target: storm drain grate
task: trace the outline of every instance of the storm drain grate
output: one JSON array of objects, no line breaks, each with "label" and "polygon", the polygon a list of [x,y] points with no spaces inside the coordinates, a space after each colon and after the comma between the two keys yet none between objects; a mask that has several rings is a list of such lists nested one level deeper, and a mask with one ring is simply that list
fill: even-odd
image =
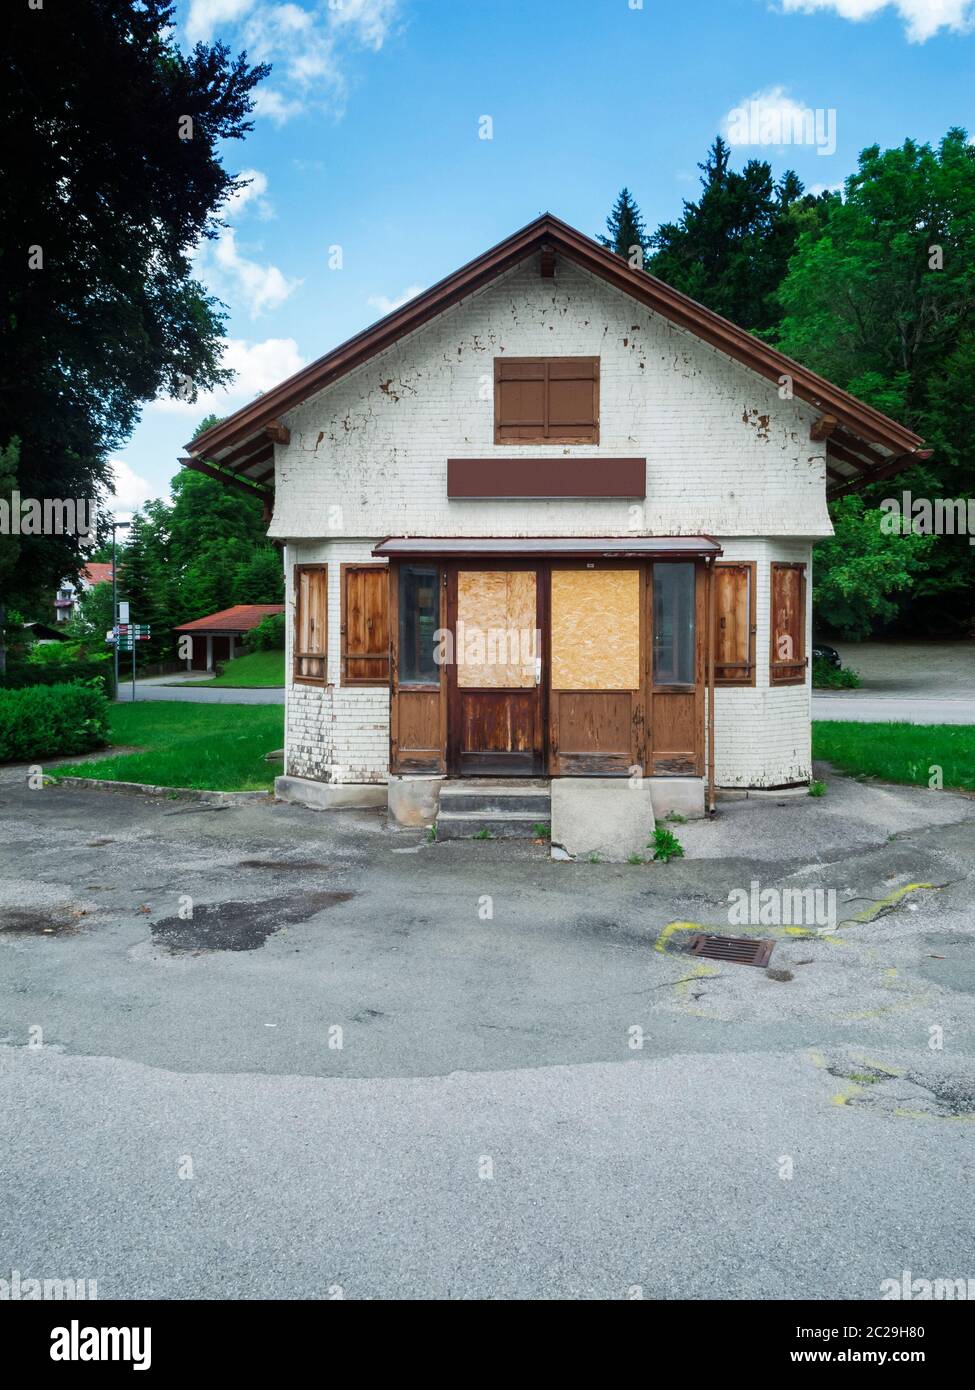
[{"label": "storm drain grate", "polygon": [[767,966],[775,943],[768,940],[740,938],[708,934],[696,934],[690,941],[688,949],[689,953],[702,957],[763,968]]}]

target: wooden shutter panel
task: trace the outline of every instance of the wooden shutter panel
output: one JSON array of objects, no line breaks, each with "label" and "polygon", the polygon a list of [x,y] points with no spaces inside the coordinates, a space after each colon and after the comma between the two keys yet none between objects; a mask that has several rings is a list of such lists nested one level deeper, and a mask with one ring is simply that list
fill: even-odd
[{"label": "wooden shutter panel", "polygon": [[793,684],[804,683],[806,675],[805,630],[805,565],[774,562],[771,567],[770,623],[771,630],[770,679],[771,684]]},{"label": "wooden shutter panel", "polygon": [[389,682],[388,565],[342,565],[342,685],[386,686]]},{"label": "wooden shutter panel", "polygon": [[716,626],[715,682],[722,685],[753,685],[755,678],[755,619],[754,610],[755,562],[737,564],[725,563],[716,565],[715,582]]},{"label": "wooden shutter panel", "polygon": [[599,387],[599,358],[580,357],[576,358],[495,358],[495,443],[598,443]]},{"label": "wooden shutter panel", "polygon": [[327,565],[297,566],[294,573],[295,599],[295,623],[293,665],[294,680],[302,682],[325,682],[327,677]]}]

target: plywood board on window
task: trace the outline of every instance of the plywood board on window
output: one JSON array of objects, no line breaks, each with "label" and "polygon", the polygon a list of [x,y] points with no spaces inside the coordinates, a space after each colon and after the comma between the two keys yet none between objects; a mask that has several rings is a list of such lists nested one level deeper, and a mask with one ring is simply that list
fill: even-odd
[{"label": "plywood board on window", "polygon": [[636,569],[620,570],[553,570],[551,603],[552,665],[551,685],[553,690],[637,690],[640,686],[640,574]]},{"label": "plywood board on window", "polygon": [[458,574],[456,652],[459,687],[470,689],[505,689],[535,687],[535,659],[537,652],[536,577],[533,571],[462,571]]}]

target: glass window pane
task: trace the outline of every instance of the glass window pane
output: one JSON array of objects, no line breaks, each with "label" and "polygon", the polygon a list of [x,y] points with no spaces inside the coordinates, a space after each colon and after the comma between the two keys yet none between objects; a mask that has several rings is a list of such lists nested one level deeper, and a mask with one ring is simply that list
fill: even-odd
[{"label": "glass window pane", "polygon": [[432,567],[406,565],[400,568],[399,595],[399,685],[439,684],[440,674],[435,658],[434,634],[439,626],[439,569]]},{"label": "glass window pane", "polygon": [[653,569],[653,679],[655,685],[695,685],[695,566],[691,563],[655,563]]}]

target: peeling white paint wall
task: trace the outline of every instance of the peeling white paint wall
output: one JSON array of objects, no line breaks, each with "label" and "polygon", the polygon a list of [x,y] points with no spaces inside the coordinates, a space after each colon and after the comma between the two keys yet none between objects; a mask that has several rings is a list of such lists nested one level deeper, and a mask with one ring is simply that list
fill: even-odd
[{"label": "peeling white paint wall", "polygon": [[[777,387],[587,273],[560,258],[555,280],[542,280],[534,259],[448,311],[285,416],[292,435],[289,446],[276,446],[276,505],[270,535],[283,539],[421,534],[434,535],[535,534],[710,534],[718,536],[821,536],[831,534],[825,499],[825,447],[808,439],[815,409],[798,400],[780,400]],[[600,357],[600,444],[572,446],[494,445],[493,361],[499,356],[584,355]],[[447,501],[447,457],[489,457],[493,454],[530,457],[647,456],[647,501],[636,515],[622,500]]]}]

